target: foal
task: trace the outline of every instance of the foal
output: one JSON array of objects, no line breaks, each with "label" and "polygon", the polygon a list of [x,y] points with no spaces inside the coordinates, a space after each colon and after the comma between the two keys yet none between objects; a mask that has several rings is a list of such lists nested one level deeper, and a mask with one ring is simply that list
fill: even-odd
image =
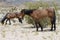
[{"label": "foal", "polygon": [[4,24],[5,19],[6,21],[6,25],[8,20],[10,25],[11,24],[10,20],[14,18],[18,18],[19,22],[23,23],[22,22],[22,21],[20,17],[20,13],[16,12],[12,13],[7,13],[3,18],[1,21],[2,24]]}]

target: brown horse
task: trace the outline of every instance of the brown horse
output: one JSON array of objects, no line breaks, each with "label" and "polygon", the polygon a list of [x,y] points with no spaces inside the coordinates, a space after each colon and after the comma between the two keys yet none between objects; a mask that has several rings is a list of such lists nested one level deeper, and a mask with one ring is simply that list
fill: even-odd
[{"label": "brown horse", "polygon": [[[35,21],[36,31],[38,31],[39,26],[41,27],[41,31],[43,31],[43,28],[39,22],[39,20],[43,18],[49,17],[51,22],[51,31],[53,31],[53,28],[54,28],[54,30],[56,30],[56,15],[55,15],[55,10],[53,8],[47,8],[47,9],[22,9],[20,15],[23,19],[24,15],[28,15],[33,18],[34,21]],[[39,25],[39,26],[38,25]]]},{"label": "brown horse", "polygon": [[8,20],[10,25],[11,24],[10,20],[14,18],[18,18],[19,22],[23,23],[22,22],[22,19],[20,17],[20,13],[16,12],[12,13],[7,13],[3,18],[1,21],[2,24],[4,24],[5,19],[6,21],[6,25]]}]

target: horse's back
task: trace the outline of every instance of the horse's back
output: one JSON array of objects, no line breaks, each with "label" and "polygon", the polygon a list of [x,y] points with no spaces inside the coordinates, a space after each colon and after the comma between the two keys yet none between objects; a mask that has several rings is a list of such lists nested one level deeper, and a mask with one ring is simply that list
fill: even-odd
[{"label": "horse's back", "polygon": [[47,9],[40,9],[34,10],[32,14],[30,15],[33,17],[38,19],[41,18],[49,17],[53,17],[54,15],[53,11],[54,13],[54,9],[53,8],[49,8]]},{"label": "horse's back", "polygon": [[6,15],[7,18],[12,18],[16,17],[16,14],[14,13],[7,13],[7,17]]},{"label": "horse's back", "polygon": [[42,10],[37,10],[33,11],[32,17],[33,16],[36,18],[43,18],[47,16],[48,16],[48,12],[44,9],[40,9]]}]

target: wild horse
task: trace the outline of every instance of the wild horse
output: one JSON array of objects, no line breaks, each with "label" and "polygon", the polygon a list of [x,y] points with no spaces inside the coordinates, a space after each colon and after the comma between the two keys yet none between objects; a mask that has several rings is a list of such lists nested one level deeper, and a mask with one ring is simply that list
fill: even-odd
[{"label": "wild horse", "polygon": [[[36,25],[36,31],[38,31],[39,26],[41,27],[41,31],[43,31],[43,28],[39,22],[39,19],[45,18],[47,17],[50,18],[50,22],[51,22],[51,31],[55,30],[54,31],[56,30],[56,15],[55,15],[55,10],[53,8],[46,8],[46,9],[22,9],[20,15],[23,19],[24,15],[27,15],[33,18],[34,21],[35,21],[35,25]],[[38,25],[40,25],[38,26]],[[47,20],[48,20],[48,19]],[[54,28],[54,29],[53,29]]]},{"label": "wild horse", "polygon": [[18,18],[19,22],[23,23],[22,22],[22,19],[20,17],[20,12],[18,13],[19,12],[15,12],[11,13],[7,13],[3,18],[1,21],[2,24],[4,24],[5,19],[6,21],[6,25],[8,20],[9,22],[9,24],[11,24],[10,20],[14,18]]}]

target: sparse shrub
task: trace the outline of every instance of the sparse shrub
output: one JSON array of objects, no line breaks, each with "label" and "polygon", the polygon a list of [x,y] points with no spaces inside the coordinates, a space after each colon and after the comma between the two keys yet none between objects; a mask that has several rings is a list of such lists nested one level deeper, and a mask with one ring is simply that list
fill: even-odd
[{"label": "sparse shrub", "polygon": [[[45,27],[49,24],[51,24],[50,21],[50,20],[47,16],[46,18],[40,19],[40,24],[44,27]],[[34,21],[30,16],[27,15],[25,16],[27,23],[35,25],[34,24],[35,22]]]},{"label": "sparse shrub", "polygon": [[30,16],[26,15],[25,18],[27,22],[27,23],[32,24],[34,24],[34,22],[32,18]]}]

